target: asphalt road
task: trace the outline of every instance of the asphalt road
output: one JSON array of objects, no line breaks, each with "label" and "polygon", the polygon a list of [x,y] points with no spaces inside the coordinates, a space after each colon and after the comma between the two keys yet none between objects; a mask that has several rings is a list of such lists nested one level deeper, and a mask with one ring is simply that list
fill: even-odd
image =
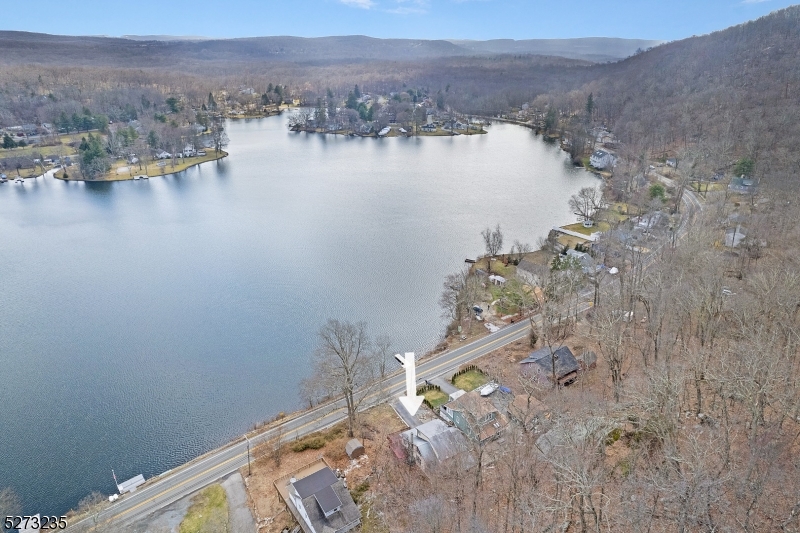
[{"label": "asphalt road", "polygon": [[[154,483],[151,478],[148,484],[135,492],[122,497],[96,516],[97,523],[120,524],[141,519],[153,512],[223,477],[248,464],[248,441],[241,440],[209,453],[177,469],[161,474]],[[457,370],[459,366],[489,353],[498,348],[526,337],[530,323],[526,320],[506,327],[490,335],[451,351],[436,355],[418,363],[417,370],[418,382]],[[283,440],[292,440],[331,426],[346,419],[346,411],[343,400],[338,400],[301,413],[294,417],[249,439],[250,447],[276,438],[280,434]],[[398,372],[386,378],[382,389],[376,389],[365,401],[365,408],[382,402],[387,396],[395,397],[403,393],[405,388],[405,373]],[[82,531],[95,522],[95,517],[71,525],[66,531]]]},{"label": "asphalt road", "polygon": [[[125,495],[97,515],[71,525],[65,531],[76,532],[81,531],[96,523],[121,525],[128,522],[145,518],[151,513],[180,499],[210,484],[248,464],[248,449],[281,436],[282,440],[288,441],[322,430],[346,419],[346,411],[343,399],[325,404],[304,412],[285,420],[280,424],[246,440],[238,441],[204,455],[176,469],[162,474],[132,494]],[[462,365],[487,354],[496,349],[526,337],[529,330],[529,320],[524,320],[516,324],[509,325],[492,334],[451,351],[436,355],[418,363],[417,372],[418,382],[453,372]],[[388,397],[396,397],[403,393],[405,388],[405,374],[399,371],[385,379],[383,387],[370,394],[364,404],[364,408],[383,402]],[[678,237],[685,235],[695,214],[702,206],[694,194],[686,189],[683,199],[685,207],[681,222],[676,231]],[[588,290],[581,294],[583,302],[578,309],[582,312],[589,308],[592,291]],[[654,260],[663,243],[646,258],[648,264]]]}]

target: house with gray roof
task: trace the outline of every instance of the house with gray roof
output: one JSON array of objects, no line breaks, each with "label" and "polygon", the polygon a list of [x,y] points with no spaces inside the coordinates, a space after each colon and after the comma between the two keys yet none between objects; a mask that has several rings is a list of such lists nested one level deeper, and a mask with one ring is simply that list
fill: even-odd
[{"label": "house with gray roof", "polygon": [[597,272],[597,267],[594,260],[591,255],[585,252],[580,252],[576,250],[569,249],[566,253],[568,257],[575,259],[579,263],[584,274],[591,275]]},{"label": "house with gray roof", "polygon": [[325,462],[320,461],[303,470],[303,477],[292,477],[286,482],[284,487],[278,487],[288,506],[297,519],[305,533],[343,533],[355,529],[360,523],[361,513],[344,484]]},{"label": "house with gray roof", "polygon": [[534,263],[524,258],[517,266],[516,272],[517,278],[526,283],[533,285],[540,285],[541,275],[547,271],[547,268],[542,265]]},{"label": "house with gray roof", "polygon": [[432,474],[444,462],[460,457],[466,462],[465,468],[475,463],[469,454],[469,445],[464,435],[456,428],[449,426],[439,419],[434,419],[430,421],[400,433],[401,441],[404,448],[403,454],[408,462],[417,463],[425,474]]},{"label": "house with gray roof", "polygon": [[741,193],[746,194],[752,194],[756,191],[757,185],[755,180],[742,176],[732,178],[728,187],[732,191]]},{"label": "house with gray roof", "polygon": [[553,365],[555,362],[555,373],[557,381],[561,385],[568,385],[572,383],[577,379],[579,368],[579,364],[570,349],[565,345],[551,352],[551,347],[545,347],[533,352],[526,358],[520,361],[521,372],[532,377],[538,377],[542,383],[548,380],[552,382],[553,378]]},{"label": "house with gray roof", "polygon": [[597,149],[590,157],[590,165],[598,169],[602,170],[608,167],[613,166],[616,160],[615,156],[605,150],[601,150]]}]

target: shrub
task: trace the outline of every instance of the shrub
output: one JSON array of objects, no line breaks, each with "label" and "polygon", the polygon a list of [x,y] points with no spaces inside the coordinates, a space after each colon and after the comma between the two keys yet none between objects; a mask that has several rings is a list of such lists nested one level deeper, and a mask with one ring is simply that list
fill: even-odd
[{"label": "shrub", "polygon": [[359,504],[361,499],[366,492],[369,488],[369,482],[365,480],[352,490],[350,491],[353,499],[356,504]]},{"label": "shrub", "polygon": [[649,193],[650,199],[655,199],[657,198],[663,201],[665,200],[666,190],[663,185],[657,183],[652,185],[649,189]]},{"label": "shrub", "polygon": [[292,445],[292,450],[298,453],[310,449],[316,450],[324,447],[327,441],[322,437],[317,436],[315,437],[307,437],[297,442]]},{"label": "shrub", "polygon": [[619,428],[614,428],[607,436],[605,442],[605,446],[609,446],[618,440],[619,440],[622,435],[622,430]]}]

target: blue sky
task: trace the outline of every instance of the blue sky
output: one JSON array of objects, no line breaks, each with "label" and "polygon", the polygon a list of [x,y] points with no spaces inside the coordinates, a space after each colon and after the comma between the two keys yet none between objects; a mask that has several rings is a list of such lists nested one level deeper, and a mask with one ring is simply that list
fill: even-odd
[{"label": "blue sky", "polygon": [[785,0],[546,0],[227,0],[223,2],[203,0],[140,0],[125,3],[112,0],[37,0],[34,7],[29,2],[11,1],[4,6],[0,29],[76,35],[149,35],[156,34],[233,37],[276,35],[318,36],[360,34],[379,37],[483,39],[502,38],[520,39],[601,36],[671,40],[707,33],[750,20],[792,4]]}]

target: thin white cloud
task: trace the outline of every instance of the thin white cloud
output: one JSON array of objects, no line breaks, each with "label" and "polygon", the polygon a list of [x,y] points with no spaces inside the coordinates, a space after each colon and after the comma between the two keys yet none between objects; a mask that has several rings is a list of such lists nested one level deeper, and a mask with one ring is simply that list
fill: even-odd
[{"label": "thin white cloud", "polygon": [[386,12],[400,15],[417,14],[423,14],[428,12],[428,0],[395,0],[396,6],[393,8],[386,9]]},{"label": "thin white cloud", "polygon": [[375,6],[375,2],[372,0],[338,0],[342,3],[349,6],[364,9],[370,9]]}]

